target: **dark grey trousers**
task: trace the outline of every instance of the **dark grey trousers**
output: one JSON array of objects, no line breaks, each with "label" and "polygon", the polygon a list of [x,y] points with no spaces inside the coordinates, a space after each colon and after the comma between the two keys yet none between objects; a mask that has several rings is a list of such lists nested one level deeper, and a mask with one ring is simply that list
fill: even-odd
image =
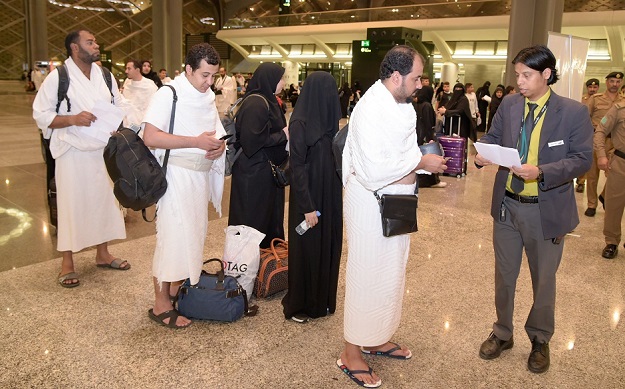
[{"label": "dark grey trousers", "polygon": [[505,220],[495,220],[493,231],[493,242],[495,254],[495,301],[497,320],[493,326],[493,332],[499,339],[508,340],[513,334],[513,321],[514,303],[516,284],[522,261],[522,253],[524,248],[527,256],[533,287],[533,304],[525,324],[525,329],[530,339],[540,342],[549,342],[554,332],[555,300],[556,294],[556,273],[561,260],[564,242],[555,245],[551,239],[544,240],[540,216],[539,204],[524,204],[504,196]]}]

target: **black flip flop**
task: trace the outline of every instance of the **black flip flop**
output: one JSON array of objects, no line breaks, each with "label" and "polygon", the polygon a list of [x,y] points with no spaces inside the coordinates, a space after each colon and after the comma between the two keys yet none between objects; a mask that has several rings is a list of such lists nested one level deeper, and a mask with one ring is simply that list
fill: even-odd
[{"label": "black flip flop", "polygon": [[373,351],[367,350],[361,347],[361,353],[365,354],[377,356],[383,356],[396,359],[405,360],[409,359],[413,356],[409,349],[409,353],[407,356],[399,355],[392,355],[392,353],[402,349],[399,344],[392,342],[387,342],[396,346],[386,351]]},{"label": "black flip flop", "polygon": [[369,388],[376,388],[380,387],[382,383],[381,379],[376,382],[377,383],[372,384],[368,384],[354,376],[357,374],[367,374],[372,375],[373,370],[370,366],[368,370],[350,370],[343,364],[341,359],[337,359],[336,363],[339,369],[345,373],[349,378],[357,384],[362,387]]}]

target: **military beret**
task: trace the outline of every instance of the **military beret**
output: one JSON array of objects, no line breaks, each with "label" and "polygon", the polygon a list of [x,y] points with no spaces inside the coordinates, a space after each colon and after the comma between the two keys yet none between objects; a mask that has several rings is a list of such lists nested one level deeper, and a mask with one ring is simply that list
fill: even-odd
[{"label": "military beret", "polygon": [[597,79],[593,78],[586,81],[586,85],[587,87],[593,85],[599,85],[600,83],[601,82]]},{"label": "military beret", "polygon": [[612,72],[606,76],[606,79],[611,78],[623,79],[624,75],[624,73],[622,72]]}]

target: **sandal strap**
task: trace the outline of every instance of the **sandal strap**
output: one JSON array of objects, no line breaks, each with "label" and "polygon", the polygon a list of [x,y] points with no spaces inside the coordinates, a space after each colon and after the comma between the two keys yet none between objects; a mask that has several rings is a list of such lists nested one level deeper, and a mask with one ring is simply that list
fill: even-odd
[{"label": "sandal strap", "polygon": [[349,370],[349,371],[352,375],[361,374],[369,374],[371,377],[372,375],[373,370],[370,366],[368,370]]},{"label": "sandal strap", "polygon": [[127,263],[127,261],[119,258],[116,258],[118,259],[114,259],[110,264],[110,267],[117,269],[120,269],[122,264],[125,262]]},{"label": "sandal strap", "polygon": [[69,279],[73,279],[78,280],[78,274],[74,272],[71,272],[64,275],[60,275],[58,278],[60,282],[63,282]]},{"label": "sandal strap", "polygon": [[[176,323],[177,319],[180,315],[177,310],[173,309],[164,312],[158,315],[155,315],[157,319],[159,319],[162,323],[171,328],[176,328],[181,327],[183,326],[177,326]],[[166,324],[164,322],[164,320],[169,318],[169,322]]]}]

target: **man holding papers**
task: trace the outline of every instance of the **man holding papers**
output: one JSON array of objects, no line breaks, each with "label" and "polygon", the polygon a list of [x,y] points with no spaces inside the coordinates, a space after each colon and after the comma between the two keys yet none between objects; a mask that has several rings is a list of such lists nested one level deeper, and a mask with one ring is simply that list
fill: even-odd
[{"label": "man holding papers", "polygon": [[[498,358],[502,351],[513,347],[513,317],[515,289],[524,249],[527,255],[533,284],[534,300],[524,328],[532,344],[527,366],[534,373],[546,372],[550,365],[549,342],[554,332],[556,274],[562,256],[564,236],[576,227],[579,221],[574,194],[573,179],[589,169],[591,163],[593,128],[586,108],[581,103],[556,95],[549,86],[558,80],[555,56],[546,46],[533,46],[520,51],[513,61],[518,86],[521,93],[509,95],[504,98],[494,118],[490,131],[479,142],[518,149],[521,166],[499,167],[494,184],[491,213],[494,219],[493,240],[495,255],[495,302],[497,317],[490,335],[480,348],[479,354],[482,359]],[[493,164],[491,160],[478,153],[475,158],[475,164],[479,167]]]},{"label": "man holding papers", "polygon": [[130,270],[130,264],[125,260],[116,258],[108,252],[108,242],[115,239],[126,239],[126,234],[123,216],[113,192],[113,186],[107,173],[102,154],[106,143],[99,134],[116,131],[119,121],[107,129],[95,124],[100,120],[94,113],[94,107],[103,104],[119,103],[121,97],[116,87],[109,89],[105,82],[102,71],[96,63],[100,58],[100,51],[93,34],[85,30],[78,30],[68,34],[65,40],[68,58],[65,63],[69,77],[68,101],[61,101],[57,114],[57,94],[59,82],[58,70],[53,70],[45,80],[33,103],[33,116],[39,127],[44,130],[44,136],[50,139],[50,150],[56,163],[55,175],[57,190],[58,222],[57,237],[57,249],[63,256],[58,282],[62,286],[67,288],[79,286],[80,281],[74,269],[73,253],[91,246],[97,246],[95,261],[97,266],[120,270]]}]

